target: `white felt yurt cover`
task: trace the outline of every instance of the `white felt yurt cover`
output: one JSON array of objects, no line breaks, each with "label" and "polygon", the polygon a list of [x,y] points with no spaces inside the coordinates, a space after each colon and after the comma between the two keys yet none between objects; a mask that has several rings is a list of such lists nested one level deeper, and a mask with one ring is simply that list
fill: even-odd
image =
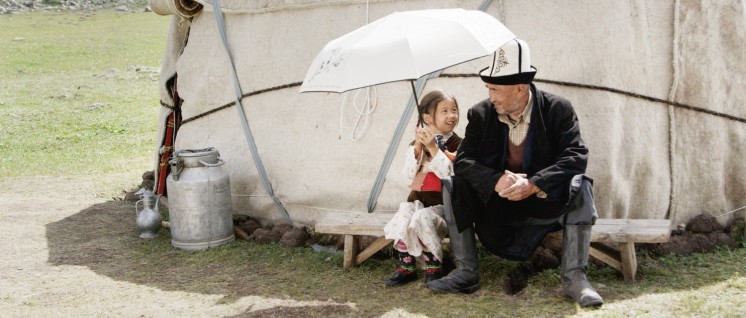
[{"label": "white felt yurt cover", "polygon": [[[531,45],[532,63],[538,70],[535,82],[538,88],[564,96],[572,102],[579,117],[582,135],[590,150],[588,174],[595,179],[594,191],[600,216],[610,218],[670,218],[677,225],[702,212],[717,215],[722,224],[744,212],[721,215],[746,204],[746,89],[746,54],[740,45],[746,41],[746,13],[742,1],[572,1],[552,2],[533,0],[525,1],[492,1],[486,10]],[[381,85],[374,90],[344,93],[298,93],[299,86],[313,58],[328,41],[395,11],[457,7],[476,10],[484,0],[449,0],[227,1],[222,4],[230,50],[243,90],[243,107],[275,195],[283,203],[294,223],[312,225],[325,212],[367,213],[367,202],[385,154],[412,90],[406,81]],[[175,77],[184,121],[176,137],[175,150],[217,147],[229,170],[235,212],[250,215],[266,222],[282,222],[282,217],[261,184],[238,117],[229,59],[221,41],[211,1],[150,0],[161,14],[174,14],[162,67],[161,86],[162,109],[157,148],[161,147]],[[446,69],[441,77],[430,80],[424,90],[443,89],[457,96],[463,118],[456,132],[463,135],[468,108],[488,95],[476,72],[488,64],[484,58]],[[385,179],[374,213],[391,213],[408,194],[408,182],[401,175],[402,155],[413,134],[406,130]],[[200,3],[204,8],[195,14],[179,13],[177,4]],[[364,109],[366,96],[376,104],[374,110]],[[409,127],[414,129],[416,117],[411,115]]]}]

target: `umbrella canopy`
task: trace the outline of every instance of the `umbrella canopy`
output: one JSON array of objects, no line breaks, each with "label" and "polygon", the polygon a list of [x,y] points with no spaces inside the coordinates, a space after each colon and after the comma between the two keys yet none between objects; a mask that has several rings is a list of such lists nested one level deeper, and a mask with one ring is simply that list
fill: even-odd
[{"label": "umbrella canopy", "polygon": [[328,43],[313,61],[300,88],[301,92],[319,91],[340,93],[348,90],[390,82],[404,80],[415,80],[429,73],[493,53],[499,47],[515,38],[514,34],[495,18],[482,11],[458,9],[433,9],[416,11],[396,12],[373,22]]}]

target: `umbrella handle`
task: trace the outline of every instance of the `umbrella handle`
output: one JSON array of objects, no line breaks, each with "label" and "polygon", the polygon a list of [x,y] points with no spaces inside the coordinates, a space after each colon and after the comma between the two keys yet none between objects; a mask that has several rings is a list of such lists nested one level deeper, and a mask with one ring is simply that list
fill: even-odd
[{"label": "umbrella handle", "polygon": [[420,111],[419,101],[416,90],[414,82],[414,80],[410,80],[410,82],[414,98],[415,104],[417,111],[418,114],[417,127],[423,127],[424,125],[421,112]]}]

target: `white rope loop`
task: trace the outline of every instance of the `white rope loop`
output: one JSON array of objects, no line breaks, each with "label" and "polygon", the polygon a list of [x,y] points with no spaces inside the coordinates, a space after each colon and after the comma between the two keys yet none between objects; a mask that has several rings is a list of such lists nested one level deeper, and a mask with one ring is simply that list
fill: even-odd
[{"label": "white rope loop", "polygon": [[[350,132],[350,140],[355,141],[363,138],[367,132],[370,122],[370,116],[376,109],[378,101],[377,87],[365,87],[365,97],[363,101],[362,107],[358,106],[358,98],[363,88],[355,90],[352,100],[352,106],[358,116]],[[347,104],[348,96],[348,92],[343,93],[343,97],[340,109],[340,114],[339,131],[340,139],[343,134],[344,126],[344,109]],[[365,19],[365,24],[369,24],[369,0],[366,0]],[[360,128],[361,121],[363,126]],[[374,94],[370,94],[372,90]]]}]

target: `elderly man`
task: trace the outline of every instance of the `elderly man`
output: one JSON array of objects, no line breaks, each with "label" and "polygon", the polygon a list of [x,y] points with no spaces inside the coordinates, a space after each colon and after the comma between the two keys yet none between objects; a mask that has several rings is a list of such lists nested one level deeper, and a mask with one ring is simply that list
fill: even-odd
[{"label": "elderly man", "polygon": [[[591,227],[597,217],[592,192],[592,180],[584,175],[586,168],[588,151],[581,137],[577,118],[570,102],[562,97],[539,90],[532,83],[536,70],[530,64],[529,46],[517,38],[504,45],[493,54],[490,65],[479,73],[486,86],[489,98],[471,107],[468,112],[468,123],[463,141],[458,151],[452,187],[453,197],[452,208],[445,211],[456,269],[447,276],[426,284],[432,291],[472,293],[480,288],[475,233],[484,247],[493,254],[512,260],[527,260],[548,233],[564,228],[564,237],[561,274],[563,283],[563,293],[582,306],[600,306],[604,302],[586,279]],[[451,200],[446,194],[446,203]]]}]

